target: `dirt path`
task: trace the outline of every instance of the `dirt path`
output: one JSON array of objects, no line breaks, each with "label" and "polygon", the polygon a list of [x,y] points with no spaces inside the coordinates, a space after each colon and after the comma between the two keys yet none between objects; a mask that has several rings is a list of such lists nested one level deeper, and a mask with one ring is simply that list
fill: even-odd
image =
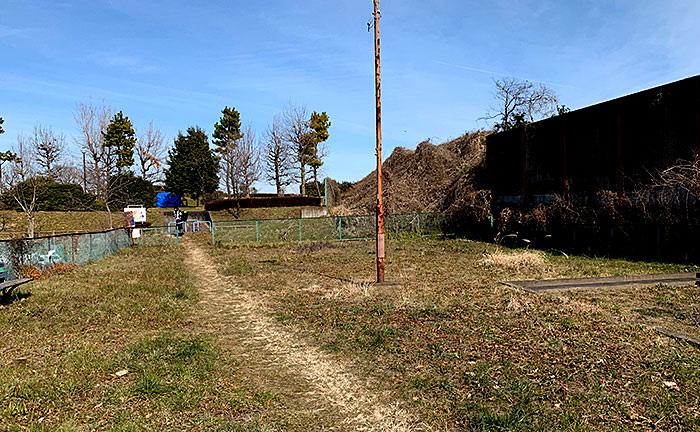
[{"label": "dirt path", "polygon": [[201,296],[201,316],[207,328],[226,346],[234,350],[238,357],[244,359],[244,371],[268,389],[291,401],[290,409],[302,411],[300,415],[318,419],[322,424],[314,424],[314,429],[361,431],[408,431],[429,429],[419,422],[396,403],[389,400],[389,394],[370,392],[366,383],[352,373],[348,364],[344,364],[324,353],[284,326],[270,318],[265,312],[265,307],[250,294],[239,287],[233,279],[219,274],[209,255],[197,244],[189,241],[186,245],[190,258],[190,266],[197,279],[198,288]]}]

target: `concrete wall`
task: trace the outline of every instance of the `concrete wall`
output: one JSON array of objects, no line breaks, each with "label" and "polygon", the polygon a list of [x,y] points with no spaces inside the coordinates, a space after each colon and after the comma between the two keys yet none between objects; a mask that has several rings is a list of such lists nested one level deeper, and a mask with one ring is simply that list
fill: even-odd
[{"label": "concrete wall", "polygon": [[302,207],[300,218],[307,218],[324,217],[328,215],[328,209],[325,207]]}]

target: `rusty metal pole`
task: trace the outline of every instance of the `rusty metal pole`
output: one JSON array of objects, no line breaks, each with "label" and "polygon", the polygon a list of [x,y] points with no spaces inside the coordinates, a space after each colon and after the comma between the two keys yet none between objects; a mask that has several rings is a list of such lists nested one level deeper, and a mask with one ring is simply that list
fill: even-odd
[{"label": "rusty metal pole", "polygon": [[379,25],[380,12],[379,9],[379,0],[373,0],[374,4],[374,13],[375,53],[375,84],[376,106],[376,145],[377,167],[377,208],[376,212],[377,226],[376,237],[377,259],[377,283],[384,283],[385,263],[385,247],[384,214],[382,184],[382,167],[381,144],[381,98],[380,75],[380,48]]}]

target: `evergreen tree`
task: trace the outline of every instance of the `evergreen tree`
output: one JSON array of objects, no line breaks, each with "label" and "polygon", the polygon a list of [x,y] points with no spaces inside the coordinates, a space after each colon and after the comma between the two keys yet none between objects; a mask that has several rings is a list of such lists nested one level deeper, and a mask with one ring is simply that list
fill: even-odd
[{"label": "evergreen tree", "polygon": [[120,171],[124,168],[131,167],[134,163],[134,147],[137,140],[133,126],[129,118],[124,116],[121,110],[112,118],[105,132],[103,132],[104,146],[111,149],[116,156],[116,168]]},{"label": "evergreen tree", "polygon": [[2,177],[3,173],[3,166],[5,162],[14,163],[20,161],[18,155],[10,151],[0,152],[0,191],[4,191],[4,185]]},{"label": "evergreen tree", "polygon": [[332,125],[326,112],[318,113],[314,111],[311,115],[309,122],[309,127],[313,130],[312,134],[313,134],[312,146],[309,150],[309,160],[308,164],[312,168],[317,195],[320,196],[318,181],[318,170],[323,164],[322,160],[324,156],[323,151],[319,150],[319,145],[328,140],[329,136],[328,128]]},{"label": "evergreen tree", "polygon": [[238,188],[233,185],[234,179],[233,171],[235,150],[238,144],[238,140],[242,139],[240,113],[234,108],[225,107],[222,111],[222,116],[219,121],[214,125],[213,142],[216,146],[216,151],[223,162],[223,167],[227,192],[230,199],[232,189],[235,193]]},{"label": "evergreen tree", "polygon": [[140,204],[149,207],[154,207],[156,199],[156,193],[153,184],[147,180],[137,176],[130,170],[125,172],[116,174],[110,177],[110,185],[114,188],[114,192],[109,196],[109,203],[112,208],[123,208],[130,204]]},{"label": "evergreen tree", "polygon": [[[3,189],[2,174],[3,173],[2,169],[2,165],[6,162],[15,162],[19,160],[16,154],[9,151],[5,152],[0,152],[0,191],[4,190]],[[4,118],[0,117],[0,134],[2,134],[6,131],[1,127],[4,122]]]},{"label": "evergreen tree", "polygon": [[174,147],[169,151],[168,158],[169,168],[165,170],[165,186],[169,191],[180,194],[189,194],[197,200],[199,206],[199,200],[206,194],[216,191],[218,184],[219,159],[209,147],[208,136],[200,127],[188,127],[186,136],[180,132],[174,142]]},{"label": "evergreen tree", "polygon": [[309,123],[310,126],[314,131],[316,133],[317,143],[325,142],[329,137],[329,133],[328,129],[330,128],[331,124],[329,117],[326,112],[318,113],[314,111],[311,115]]}]

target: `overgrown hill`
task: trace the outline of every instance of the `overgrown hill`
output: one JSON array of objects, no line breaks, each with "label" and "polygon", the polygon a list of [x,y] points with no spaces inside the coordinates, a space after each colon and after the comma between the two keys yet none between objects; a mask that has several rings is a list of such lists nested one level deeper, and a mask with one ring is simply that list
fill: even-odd
[{"label": "overgrown hill", "polygon": [[[453,210],[463,201],[473,201],[474,195],[479,189],[479,176],[483,169],[485,157],[485,139],[487,132],[468,133],[443,144],[436,145],[426,141],[420,143],[415,150],[397,147],[383,165],[384,196],[385,208],[388,213],[403,213]],[[376,169],[341,195],[340,206],[335,210],[339,213],[373,213],[376,205]]]}]

